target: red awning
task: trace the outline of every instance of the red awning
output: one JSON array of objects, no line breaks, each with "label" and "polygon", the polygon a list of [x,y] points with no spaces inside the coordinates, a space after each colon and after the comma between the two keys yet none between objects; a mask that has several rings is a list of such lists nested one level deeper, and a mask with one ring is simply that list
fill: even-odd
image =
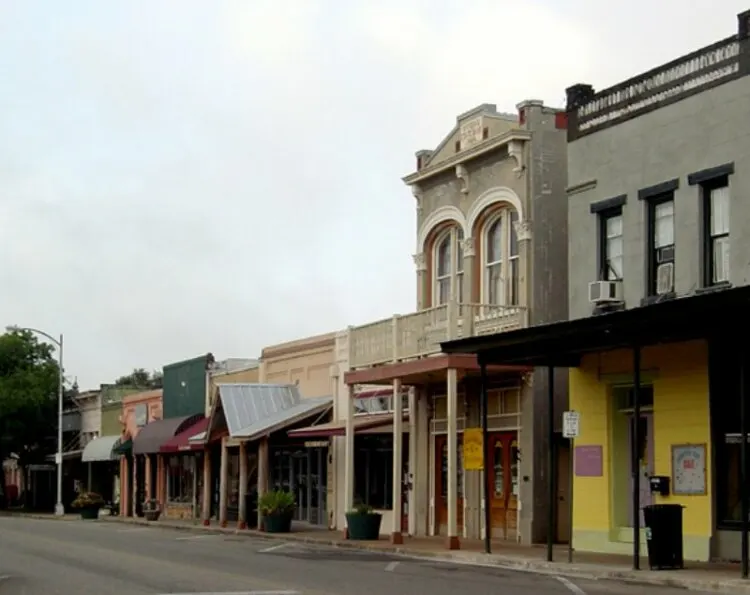
[{"label": "red awning", "polygon": [[[291,437],[318,438],[325,438],[335,436],[344,436],[346,431],[346,421],[336,421],[317,425],[291,430],[286,433]],[[387,426],[393,424],[393,413],[387,412],[385,413],[378,413],[355,416],[354,421],[354,425],[355,433]],[[408,421],[408,414],[404,413],[403,419]]]},{"label": "red awning", "polygon": [[200,451],[204,449],[204,443],[190,443],[189,438],[206,431],[208,427],[209,418],[203,417],[200,420],[172,438],[161,446],[160,452],[165,453],[187,452],[194,451]]}]

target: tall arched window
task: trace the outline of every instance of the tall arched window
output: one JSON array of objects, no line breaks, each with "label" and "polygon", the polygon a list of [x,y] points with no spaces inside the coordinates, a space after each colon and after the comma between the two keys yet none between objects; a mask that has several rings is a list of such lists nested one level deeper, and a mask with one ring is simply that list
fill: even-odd
[{"label": "tall arched window", "polygon": [[461,229],[456,227],[452,227],[439,235],[435,243],[434,256],[434,287],[433,306],[447,304],[452,294],[459,303],[463,301],[463,262],[464,258],[462,245],[463,239],[463,233]]},{"label": "tall arched window", "polygon": [[514,224],[518,221],[518,213],[513,209],[504,209],[490,218],[484,229],[483,254],[483,268],[482,299],[484,303],[500,305],[517,305],[519,301],[519,256],[517,235]]}]

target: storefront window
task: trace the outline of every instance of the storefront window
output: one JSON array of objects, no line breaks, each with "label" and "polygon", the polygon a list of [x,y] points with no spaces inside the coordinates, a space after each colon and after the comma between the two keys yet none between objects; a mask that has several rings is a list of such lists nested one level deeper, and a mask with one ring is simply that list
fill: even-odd
[{"label": "storefront window", "polygon": [[[362,502],[371,506],[376,509],[385,510],[391,509],[393,504],[393,435],[360,435],[355,437],[355,501]],[[402,452],[406,455],[408,451],[408,436],[404,436]],[[401,482],[402,478],[398,477],[396,481]]]},{"label": "storefront window", "polygon": [[167,482],[167,498],[169,502],[180,503],[191,503],[193,498],[193,491],[195,472],[195,457],[190,455],[183,455],[181,456],[174,456],[169,459]]}]

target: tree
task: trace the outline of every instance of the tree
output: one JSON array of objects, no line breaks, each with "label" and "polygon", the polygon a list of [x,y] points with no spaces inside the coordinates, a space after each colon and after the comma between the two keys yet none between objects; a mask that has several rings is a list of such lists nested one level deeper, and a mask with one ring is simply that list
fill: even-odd
[{"label": "tree", "polygon": [[145,368],[135,368],[130,374],[120,377],[114,382],[118,386],[130,386],[146,388],[162,388],[162,373],[159,371],[148,372]]},{"label": "tree", "polygon": [[[59,367],[53,355],[53,348],[49,345],[42,343],[29,331],[14,331],[0,336],[0,461],[4,461],[12,452],[19,457],[18,464],[22,468],[31,463],[43,460],[46,455],[55,450],[54,444],[57,421],[56,411],[59,376]],[[2,476],[4,494],[4,472]]]}]

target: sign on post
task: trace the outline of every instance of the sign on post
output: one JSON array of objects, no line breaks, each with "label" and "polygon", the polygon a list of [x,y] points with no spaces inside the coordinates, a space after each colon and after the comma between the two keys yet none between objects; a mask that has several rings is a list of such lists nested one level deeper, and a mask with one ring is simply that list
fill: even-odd
[{"label": "sign on post", "polygon": [[480,471],[484,469],[483,444],[483,437],[481,428],[466,428],[463,433],[463,458],[465,470],[475,470]]},{"label": "sign on post", "polygon": [[566,411],[563,415],[563,437],[569,439],[574,439],[578,437],[580,432],[580,413],[576,411]]}]

